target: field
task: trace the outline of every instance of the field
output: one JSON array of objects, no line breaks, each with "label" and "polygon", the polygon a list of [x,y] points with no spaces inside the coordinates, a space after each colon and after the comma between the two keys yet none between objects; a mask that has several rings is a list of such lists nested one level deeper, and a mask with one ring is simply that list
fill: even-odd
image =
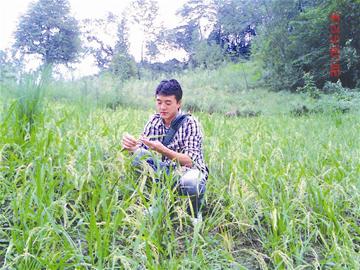
[{"label": "field", "polygon": [[[357,133],[360,128],[359,114],[312,115],[297,118],[289,116],[263,116],[252,118],[227,118],[220,114],[195,113],[196,117],[201,121],[205,135],[205,155],[211,172],[207,187],[203,224],[193,228],[184,210],[186,199],[178,198],[169,187],[162,188],[155,186],[151,189],[143,186],[147,174],[135,175],[130,168],[128,156],[120,151],[122,133],[128,131],[138,135],[151,111],[128,109],[108,109],[52,102],[43,104],[42,112],[37,114],[36,122],[22,144],[12,115],[3,122],[1,135],[0,228],[0,261],[4,269],[178,269],[333,269],[359,269],[360,197],[359,187],[360,167],[360,140]],[[142,214],[149,204],[158,205],[158,211],[151,216]]]},{"label": "field", "polygon": [[[210,170],[202,222],[194,227],[185,211],[187,200],[176,195],[168,181],[163,185],[146,186],[148,171],[138,175],[130,166],[132,157],[121,151],[121,139],[124,132],[139,134],[153,110],[140,100],[138,108],[123,103],[133,99],[122,100],[122,104],[108,103],[117,99],[100,96],[93,100],[84,97],[84,89],[73,86],[79,96],[71,99],[63,83],[60,91],[53,88],[37,88],[30,82],[17,88],[2,85],[1,99],[0,160],[0,267],[6,269],[360,269],[360,139],[358,133],[360,126],[359,111],[351,109],[350,111],[332,110],[293,114],[293,104],[306,104],[309,108],[331,103],[334,97],[325,97],[318,100],[299,95],[267,92],[258,89],[251,92],[219,94],[219,109],[232,96],[233,104],[248,104],[250,110],[262,113],[255,117],[226,117],[225,111],[233,107],[212,111],[210,107],[194,111],[193,115],[200,120],[205,136],[205,158]],[[143,214],[149,205],[157,206],[152,216]],[[124,89],[141,89],[141,82],[135,82]],[[345,102],[350,102],[345,94],[339,97]],[[215,101],[216,92],[209,97]],[[19,98],[13,98],[16,91]]]},{"label": "field", "polygon": [[[360,0],[270,0],[193,0],[171,1],[149,0],[93,1],[57,0],[23,0],[19,1],[3,1],[0,48],[0,270],[226,270],[360,270]],[[156,88],[162,95],[173,87],[158,84],[171,78],[179,81],[182,89],[181,110],[191,114],[199,121],[203,135],[204,160],[210,171],[199,219],[195,217],[190,197],[181,194],[194,191],[192,172],[180,181],[179,172],[187,169],[170,170],[170,174],[155,172],[146,162],[135,169],[134,156],[121,145],[134,149],[124,135],[129,133],[140,141],[144,126],[158,106],[166,120],[177,104],[155,97]],[[193,124],[180,135],[180,149],[197,147],[197,128]],[[149,147],[170,157],[177,156],[157,142],[152,144],[144,141]],[[186,155],[177,155],[179,164],[191,164]],[[151,139],[165,137],[152,132],[157,127],[150,126]],[[189,148],[191,158],[200,156]]]}]

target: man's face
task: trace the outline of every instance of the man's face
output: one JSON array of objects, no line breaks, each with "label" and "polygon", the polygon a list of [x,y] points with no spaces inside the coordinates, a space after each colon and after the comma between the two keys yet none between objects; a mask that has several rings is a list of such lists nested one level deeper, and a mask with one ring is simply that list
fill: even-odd
[{"label": "man's face", "polygon": [[156,105],[158,113],[160,113],[161,118],[164,119],[167,124],[170,123],[177,114],[179,109],[181,105],[181,101],[177,102],[175,95],[168,96],[158,95],[156,97]]}]

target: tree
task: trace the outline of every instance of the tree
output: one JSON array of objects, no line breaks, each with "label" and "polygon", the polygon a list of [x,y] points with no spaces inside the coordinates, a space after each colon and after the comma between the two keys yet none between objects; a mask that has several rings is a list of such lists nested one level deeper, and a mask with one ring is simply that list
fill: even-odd
[{"label": "tree", "polygon": [[[255,35],[255,31],[252,25],[256,22],[261,20],[261,14],[259,15],[259,9],[253,2],[257,3],[261,0],[208,0],[204,1],[196,0],[188,0],[183,7],[176,13],[181,16],[183,20],[183,25],[166,32],[166,41],[174,47],[184,49],[189,56],[189,61],[193,66],[201,65],[207,67],[211,66],[216,67],[225,59],[227,55],[237,58],[241,55],[246,56],[250,54],[250,40],[252,35]],[[252,11],[253,7],[256,11]]]},{"label": "tree", "polygon": [[10,77],[14,77],[13,74],[13,67],[10,61],[6,52],[7,51],[0,50],[0,82]]},{"label": "tree", "polygon": [[80,48],[79,29],[77,20],[70,16],[70,8],[68,0],[40,0],[31,4],[27,12],[20,20],[15,33],[15,37],[16,41],[14,47],[19,50],[24,54],[37,54],[41,56],[44,64],[66,64],[73,61],[77,58]]},{"label": "tree", "polygon": [[182,19],[183,23],[182,25],[171,30],[167,32],[166,38],[167,42],[176,48],[181,48],[186,51],[189,56],[189,62],[195,63],[194,58],[197,51],[201,51],[199,44],[203,44],[202,41],[206,40],[206,30],[211,29],[216,22],[217,10],[217,5],[215,0],[208,0],[204,1],[200,0],[188,0],[183,6],[177,13]]},{"label": "tree", "polygon": [[200,41],[206,38],[204,32],[207,28],[211,28],[216,23],[217,19],[217,15],[219,4],[218,6],[218,1],[212,0],[188,0],[184,5],[177,13],[179,15],[183,18],[184,23],[187,25],[192,25],[196,27],[198,32]]},{"label": "tree", "polygon": [[[200,62],[202,62],[203,54],[195,60],[195,55],[197,52],[201,54],[202,53],[209,50],[211,46],[207,46],[204,51],[201,47],[201,45],[206,44],[207,31],[213,27],[213,25],[216,21],[216,15],[217,9],[216,0],[208,0],[204,1],[200,0],[188,0],[183,6],[183,7],[176,12],[181,17],[182,21],[181,25],[175,28],[165,30],[159,44],[168,50],[175,49],[181,49],[185,51],[188,56],[188,63],[192,66],[196,65]],[[213,52],[216,50],[210,50]]]},{"label": "tree", "polygon": [[251,41],[256,34],[255,30],[257,26],[264,21],[265,15],[265,10],[263,7],[262,0],[221,0],[217,2],[217,19],[214,27],[208,38],[208,40],[215,42],[223,48],[225,54],[230,56],[233,61],[238,61],[239,57],[248,58],[250,54]]},{"label": "tree", "polygon": [[265,4],[268,16],[261,28],[256,42],[258,55],[263,61],[266,75],[265,80],[275,90],[294,90],[305,85],[307,72],[312,76],[317,87],[322,88],[326,81],[332,80],[329,75],[330,61],[329,49],[330,45],[330,14],[335,11],[341,13],[340,33],[341,63],[341,70],[340,80],[345,87],[353,88],[360,84],[360,31],[358,26],[360,22],[360,3],[355,0],[328,0],[274,0]]},{"label": "tree", "polygon": [[125,16],[124,14],[118,25],[117,30],[117,39],[115,47],[115,51],[122,54],[129,55],[129,39],[128,41],[129,35],[129,30],[127,24],[127,20]]},{"label": "tree", "polygon": [[[118,45],[114,42],[118,37],[117,31],[119,28],[119,18],[110,12],[105,18],[91,19],[86,19],[82,22],[81,26],[82,30],[82,37],[84,37],[86,42],[84,48],[85,54],[89,54],[94,56],[96,64],[101,71],[107,70],[110,66],[112,59],[116,53],[115,50]],[[126,44],[123,46],[127,46]]]},{"label": "tree", "polygon": [[148,55],[153,59],[159,51],[157,47],[156,40],[157,34],[159,34],[159,29],[155,25],[155,20],[158,15],[158,11],[159,7],[157,2],[153,0],[132,0],[131,7],[133,11],[131,18],[134,23],[138,25],[143,35],[143,38],[141,42],[141,62],[145,61],[145,56]]},{"label": "tree", "polygon": [[165,31],[163,40],[164,46],[171,48],[179,49],[183,49],[190,57],[194,54],[196,46],[200,40],[199,36],[198,27],[194,22],[189,22],[189,23],[179,26],[173,29],[169,29]]},{"label": "tree", "polygon": [[216,68],[222,64],[225,60],[225,58],[223,54],[222,49],[219,45],[212,43],[209,44],[207,41],[200,41],[197,45],[195,49],[195,53],[193,59],[192,59],[194,67],[195,66],[203,67],[207,69],[212,69]]},{"label": "tree", "polygon": [[115,55],[114,56],[110,65],[110,72],[115,75],[121,80],[123,81],[135,76],[137,71],[136,68],[136,63],[133,58],[128,55],[124,55],[124,54],[119,53]]},{"label": "tree", "polygon": [[126,80],[136,75],[136,63],[133,56],[130,55],[129,51],[128,30],[126,17],[123,15],[122,19],[118,25],[117,34],[117,40],[114,51],[115,52],[112,58],[110,66],[110,70],[112,73],[120,78],[120,80]]},{"label": "tree", "polygon": [[134,59],[129,52],[129,43],[128,39],[129,35],[128,22],[128,17],[123,12],[120,17],[115,15],[112,13],[108,13],[106,17],[107,18],[89,19],[84,20],[82,24],[83,36],[87,42],[85,48],[85,53],[94,56],[97,65],[101,72],[105,72],[108,71],[115,75],[122,80],[128,79],[136,74],[136,64]]}]

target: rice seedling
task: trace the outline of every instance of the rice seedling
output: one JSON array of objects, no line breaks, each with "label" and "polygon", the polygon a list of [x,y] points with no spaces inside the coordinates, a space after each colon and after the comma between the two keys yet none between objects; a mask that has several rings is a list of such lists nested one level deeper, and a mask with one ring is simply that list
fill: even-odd
[{"label": "rice seedling", "polygon": [[[354,112],[347,114],[321,114],[298,117],[283,115],[248,118],[228,118],[221,114],[195,113],[202,124],[205,136],[205,155],[210,171],[203,212],[203,222],[194,228],[186,211],[187,199],[179,196],[173,186],[171,174],[160,183],[148,184],[150,171],[136,172],[131,166],[131,158],[122,152],[121,142],[123,133],[140,134],[151,111],[119,108],[115,111],[97,106],[86,106],[45,99],[40,110],[33,110],[33,128],[28,137],[16,137],[15,129],[10,129],[14,119],[8,115],[2,118],[0,139],[0,266],[4,269],[333,269],[358,269],[360,265],[359,251],[360,245],[360,165],[360,140],[357,135],[360,125],[358,114]],[[10,105],[4,112],[15,112]],[[147,212],[150,206],[155,209],[151,214]]]}]

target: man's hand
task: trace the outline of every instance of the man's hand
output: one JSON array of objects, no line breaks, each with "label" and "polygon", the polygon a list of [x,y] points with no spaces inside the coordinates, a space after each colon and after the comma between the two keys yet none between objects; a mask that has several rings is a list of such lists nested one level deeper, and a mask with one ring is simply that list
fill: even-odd
[{"label": "man's hand", "polygon": [[141,143],[132,136],[133,135],[128,134],[124,134],[123,137],[122,144],[123,148],[132,152],[135,152],[139,147],[139,143]]},{"label": "man's hand", "polygon": [[143,143],[150,148],[150,149],[160,153],[164,152],[162,151],[165,146],[159,141],[151,141],[147,138],[146,137],[142,137],[141,136],[140,141]]},{"label": "man's hand", "polygon": [[177,160],[183,166],[192,167],[193,164],[191,159],[188,155],[181,153],[176,152],[170,149],[165,146],[159,141],[150,141],[149,138],[143,137],[142,136],[139,140],[151,149],[167,157],[172,160]]}]

